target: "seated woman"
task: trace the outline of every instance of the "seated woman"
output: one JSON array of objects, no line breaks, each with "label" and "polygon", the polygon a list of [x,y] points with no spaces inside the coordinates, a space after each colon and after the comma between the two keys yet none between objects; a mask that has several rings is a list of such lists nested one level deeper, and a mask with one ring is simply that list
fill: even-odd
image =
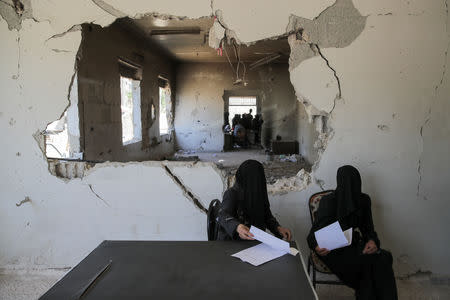
[{"label": "seated woman", "polygon": [[[370,197],[361,192],[361,178],[357,169],[351,166],[343,166],[338,169],[337,176],[337,188],[333,193],[325,196],[321,199],[315,220],[307,239],[310,248],[315,251],[332,272],[338,276],[345,284],[356,290],[356,299],[397,299],[397,290],[392,265],[393,258],[390,252],[380,249],[380,242],[374,229],[372,218]],[[353,227],[353,238],[350,246],[329,251],[319,247],[315,238],[314,232],[330,224],[338,220],[343,231]],[[354,229],[358,228],[362,236]]]},{"label": "seated woman", "polygon": [[255,226],[262,230],[269,229],[275,236],[284,238],[289,241],[291,238],[291,233],[289,229],[281,227],[271,212],[267,193],[266,180],[262,164],[254,160],[247,160],[240,165],[236,173],[236,181],[233,187],[228,189],[224,194],[222,203],[218,213],[218,221],[219,225],[218,240],[252,240],[254,235],[248,231],[251,225]]}]

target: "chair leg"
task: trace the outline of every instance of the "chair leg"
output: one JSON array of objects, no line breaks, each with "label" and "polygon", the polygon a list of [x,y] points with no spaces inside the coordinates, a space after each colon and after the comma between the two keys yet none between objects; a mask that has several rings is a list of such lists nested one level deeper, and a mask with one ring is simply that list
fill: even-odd
[{"label": "chair leg", "polygon": [[316,289],[316,271],[314,267],[313,268],[313,288]]},{"label": "chair leg", "polygon": [[310,276],[311,261],[311,259],[309,256],[308,261],[308,267],[307,268],[308,276]]}]

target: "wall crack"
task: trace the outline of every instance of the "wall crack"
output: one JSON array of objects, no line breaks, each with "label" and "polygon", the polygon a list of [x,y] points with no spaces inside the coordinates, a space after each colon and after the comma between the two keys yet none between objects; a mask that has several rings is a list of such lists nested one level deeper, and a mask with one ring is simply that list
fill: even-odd
[{"label": "wall crack", "polygon": [[16,80],[19,79],[20,75],[20,70],[21,52],[20,39],[21,39],[20,35],[20,31],[18,31],[17,34],[17,42],[18,52],[17,69],[17,74],[12,76],[12,78]]},{"label": "wall crack", "polygon": [[[427,115],[423,123],[420,128],[421,147],[421,151],[419,157],[418,165],[417,169],[418,175],[418,179],[416,197],[420,197],[420,189],[422,182],[422,158],[424,150],[424,142],[423,129],[427,126],[431,119],[432,109],[432,104],[430,104]],[[448,0],[444,0],[446,15],[446,22],[445,27],[446,25],[447,38],[449,41],[447,41],[447,46],[444,53],[444,61],[442,73],[441,78],[439,82],[435,87],[435,98],[438,97],[439,91],[444,81],[446,75],[447,69],[448,51],[449,53],[450,48],[449,24],[448,25],[449,13]]]},{"label": "wall crack", "polygon": [[193,193],[193,192],[188,189],[182,182],[179,178],[179,177],[174,174],[167,165],[162,165],[165,170],[167,174],[180,188],[183,192],[184,196],[188,199],[200,210],[205,213],[207,213],[207,210]]},{"label": "wall crack", "polygon": [[107,201],[105,200],[95,192],[92,186],[92,184],[88,184],[89,187],[92,193],[106,205],[109,207],[111,207]]},{"label": "wall crack", "polygon": [[[326,63],[328,67],[333,73],[338,85],[338,99],[342,98],[342,94],[340,78],[339,78],[335,69],[330,65],[329,61],[323,54],[318,44],[309,44],[314,46],[321,57]],[[330,114],[331,114],[335,107],[336,103],[336,99],[335,97],[333,107],[330,112]]]}]

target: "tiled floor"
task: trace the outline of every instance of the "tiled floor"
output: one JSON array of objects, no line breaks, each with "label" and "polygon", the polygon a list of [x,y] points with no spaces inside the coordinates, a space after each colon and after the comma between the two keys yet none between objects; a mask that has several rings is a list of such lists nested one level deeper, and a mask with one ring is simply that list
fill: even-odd
[{"label": "tiled floor", "polygon": [[[5,300],[29,300],[36,299],[52,286],[56,282],[63,277],[66,271],[56,270],[28,271],[17,271],[3,270],[0,274],[0,299]],[[440,281],[433,280],[430,276],[423,276],[420,278],[415,278],[397,281],[399,295],[399,299],[404,300],[420,300],[418,299],[446,300],[450,299],[450,286],[448,280]],[[329,300],[347,300],[354,299],[354,294],[352,290],[343,286],[318,285],[317,290],[320,299]]]}]

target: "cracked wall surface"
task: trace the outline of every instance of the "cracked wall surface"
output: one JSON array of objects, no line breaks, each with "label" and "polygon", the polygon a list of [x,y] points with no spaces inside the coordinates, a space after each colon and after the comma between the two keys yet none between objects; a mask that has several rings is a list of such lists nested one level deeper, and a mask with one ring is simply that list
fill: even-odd
[{"label": "cracked wall surface", "polygon": [[[47,163],[33,135],[59,116],[68,104],[67,93],[81,36],[80,31],[66,32],[75,25],[91,22],[104,26],[114,21],[115,17],[103,4],[107,4],[116,10],[130,16],[153,12],[196,18],[220,10],[228,27],[233,30],[242,42],[250,42],[286,33],[291,15],[312,20],[335,1],[286,1],[275,6],[270,1],[192,1],[184,5],[177,1],[137,1],[132,5],[122,0],[86,1],[31,1],[32,18],[22,19],[20,30],[8,28],[9,19],[5,19],[5,8],[1,7],[0,34],[2,40],[0,69],[0,129],[5,142],[1,149],[0,196],[0,243],[5,246],[0,254],[0,266],[16,268],[40,268],[73,266],[104,239],[173,239],[206,240],[206,216],[190,202],[161,166],[161,162],[117,164],[107,163],[88,170],[84,176],[65,182],[48,173]],[[342,88],[342,98],[334,103],[338,84],[331,85],[333,93],[319,86],[307,97],[311,105],[330,111],[330,103],[336,104],[331,114],[313,113],[327,119],[325,127],[333,129],[334,136],[323,140],[327,144],[315,169],[308,189],[270,197],[272,210],[284,226],[291,227],[297,240],[303,242],[310,225],[306,203],[309,196],[322,188],[334,188],[336,167],[350,162],[360,169],[363,180],[363,190],[371,196],[375,224],[384,248],[393,251],[397,275],[403,275],[420,270],[449,275],[450,266],[447,259],[449,203],[445,196],[447,183],[450,179],[448,153],[449,146],[448,97],[450,87],[447,52],[449,40],[446,1],[366,1],[354,0],[353,4],[361,16],[367,17],[363,31],[347,47],[319,47],[339,77]],[[215,170],[211,166],[198,164],[190,168],[182,164],[170,167],[205,205],[210,198],[220,198],[224,187],[219,176],[206,176]],[[295,69],[311,76],[308,80],[335,80],[333,73],[321,57],[315,56],[300,63]],[[291,74],[291,82],[297,90],[302,83]],[[91,191],[89,184],[97,195],[109,203],[109,207]],[[27,197],[33,201],[15,206]],[[386,125],[390,130],[380,130],[377,125]]]}]

